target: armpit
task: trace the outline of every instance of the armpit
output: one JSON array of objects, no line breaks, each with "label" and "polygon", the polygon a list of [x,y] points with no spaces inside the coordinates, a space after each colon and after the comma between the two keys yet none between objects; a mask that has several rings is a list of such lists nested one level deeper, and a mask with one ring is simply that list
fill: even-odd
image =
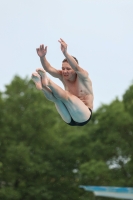
[{"label": "armpit", "polygon": [[88,74],[89,75],[87,71],[86,70],[82,70],[80,71],[76,71],[76,72],[80,79],[81,78],[88,78]]}]

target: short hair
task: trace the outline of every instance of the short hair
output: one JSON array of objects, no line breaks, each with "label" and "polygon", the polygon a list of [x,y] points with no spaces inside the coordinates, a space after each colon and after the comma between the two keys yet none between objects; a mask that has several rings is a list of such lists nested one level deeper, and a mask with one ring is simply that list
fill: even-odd
[{"label": "short hair", "polygon": [[[62,63],[67,62],[68,62],[66,58],[62,61]],[[78,64],[78,59],[77,61],[76,57],[72,56],[75,60]]]}]

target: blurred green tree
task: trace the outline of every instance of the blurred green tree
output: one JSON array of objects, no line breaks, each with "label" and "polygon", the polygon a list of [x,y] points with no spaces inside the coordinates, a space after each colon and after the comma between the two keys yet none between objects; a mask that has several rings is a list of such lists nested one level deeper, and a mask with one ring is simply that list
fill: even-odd
[{"label": "blurred green tree", "polygon": [[[26,78],[24,80],[17,76],[15,76],[11,84],[6,86],[6,90],[0,97],[0,103],[1,109],[0,114],[1,118],[0,151],[0,181],[1,185],[0,192],[0,199],[23,199],[27,200],[32,199],[32,200],[43,199],[68,199],[69,193],[68,191],[72,191],[73,195],[72,199],[76,199],[77,195],[75,184],[74,176],[72,172],[73,166],[72,158],[69,156],[69,152],[63,144],[63,135],[68,133],[68,126],[65,130],[66,125],[57,113],[53,104],[45,99],[42,93],[37,91],[33,83]],[[62,128],[60,131],[60,123]],[[74,198],[74,192],[76,196]]]},{"label": "blurred green tree", "polygon": [[[102,105],[97,111],[93,113],[92,119],[85,127],[71,127],[67,125],[63,121],[55,109],[54,104],[46,100],[42,92],[36,90],[34,84],[27,78],[23,79],[16,75],[11,83],[6,86],[5,92],[0,92],[0,180],[0,199],[5,200],[52,200],[58,199],[65,200],[69,199],[74,200],[78,199],[83,200],[94,199],[94,195],[79,188],[79,185],[92,185],[115,186],[133,186],[133,150],[132,152],[133,130],[132,100],[133,94],[131,85],[125,93],[122,101],[116,99],[108,105]],[[108,198],[96,197],[99,200]]]}]

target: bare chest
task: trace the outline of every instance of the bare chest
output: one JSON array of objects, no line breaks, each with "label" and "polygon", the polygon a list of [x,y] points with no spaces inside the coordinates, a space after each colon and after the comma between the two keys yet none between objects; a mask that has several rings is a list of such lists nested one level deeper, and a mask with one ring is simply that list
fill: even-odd
[{"label": "bare chest", "polygon": [[64,86],[66,91],[68,91],[72,94],[78,97],[80,96],[84,96],[86,92],[85,93],[86,89],[83,83],[77,78],[75,82],[65,82]]},{"label": "bare chest", "polygon": [[88,107],[92,109],[93,109],[93,93],[91,83],[91,81],[87,80],[88,81],[84,81],[78,78],[73,82],[68,81],[64,81],[63,83],[66,91],[67,91],[76,96]]}]

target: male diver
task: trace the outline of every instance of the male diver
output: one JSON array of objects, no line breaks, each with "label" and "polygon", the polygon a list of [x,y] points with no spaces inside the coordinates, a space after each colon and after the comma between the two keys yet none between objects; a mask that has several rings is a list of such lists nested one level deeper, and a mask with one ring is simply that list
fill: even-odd
[{"label": "male diver", "polygon": [[[67,45],[63,39],[59,39],[61,40],[58,40],[61,45],[61,50],[65,57],[65,58],[62,62],[62,69],[58,70],[52,67],[49,63],[46,58],[47,50],[47,46],[44,47],[44,45],[40,45],[40,47],[36,49],[37,53],[40,58],[42,65],[44,69],[40,68],[36,70],[36,72],[32,74],[32,80],[33,80],[35,84],[37,89],[42,90],[46,98],[50,101],[54,102],[55,105],[58,112],[62,118],[68,125],[73,126],[82,126],[88,123],[91,118],[93,106],[93,102],[94,96],[93,94],[92,83],[89,77],[88,72],[79,66],[78,61],[76,58],[68,54],[67,49]],[[50,78],[47,77],[46,72],[47,72],[51,75],[56,78],[59,78],[60,80],[63,84],[65,89],[64,90],[59,86],[53,82]]]}]

